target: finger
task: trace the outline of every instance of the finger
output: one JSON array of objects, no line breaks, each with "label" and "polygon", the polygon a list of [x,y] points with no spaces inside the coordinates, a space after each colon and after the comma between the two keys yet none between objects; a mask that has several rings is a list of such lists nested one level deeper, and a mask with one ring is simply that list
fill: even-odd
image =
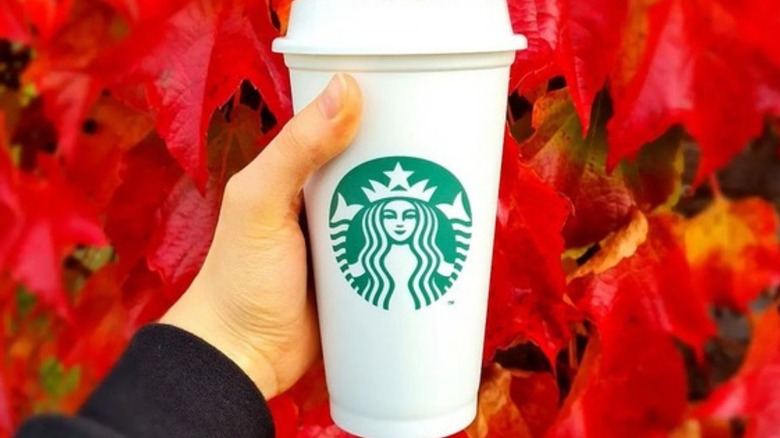
[{"label": "finger", "polygon": [[231,179],[230,188],[254,211],[269,215],[286,216],[300,204],[296,201],[304,184],[311,174],[345,149],[353,140],[358,128],[362,106],[360,89],[354,78],[345,74],[337,74],[319,96],[291,120],[260,155]]}]

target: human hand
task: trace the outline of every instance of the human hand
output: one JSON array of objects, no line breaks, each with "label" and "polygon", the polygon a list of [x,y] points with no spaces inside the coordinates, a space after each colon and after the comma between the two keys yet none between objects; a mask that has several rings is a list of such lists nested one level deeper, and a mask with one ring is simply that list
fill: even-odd
[{"label": "human hand", "polygon": [[188,290],[163,317],[160,322],[176,326],[195,334],[220,350],[244,370],[268,400],[292,386],[319,355],[320,347],[317,319],[312,294],[307,292],[306,244],[299,223],[302,187],[312,173],[346,148],[356,134],[362,109],[361,91],[353,77],[341,74],[335,76],[323,93],[289,122],[261,154],[228,182],[214,238],[203,267]]}]

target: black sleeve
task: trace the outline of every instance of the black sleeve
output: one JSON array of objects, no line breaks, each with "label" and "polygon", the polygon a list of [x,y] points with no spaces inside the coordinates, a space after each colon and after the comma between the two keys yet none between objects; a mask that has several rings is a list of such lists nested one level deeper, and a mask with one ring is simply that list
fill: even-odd
[{"label": "black sleeve", "polygon": [[183,330],[170,326],[158,324],[143,328],[135,335],[128,348],[115,367],[90,397],[75,418],[51,415],[35,417],[25,423],[17,434],[17,438],[70,437],[103,438],[156,437],[269,437],[274,437],[274,428],[270,413],[263,397],[251,380],[238,366],[216,349],[199,338]]}]

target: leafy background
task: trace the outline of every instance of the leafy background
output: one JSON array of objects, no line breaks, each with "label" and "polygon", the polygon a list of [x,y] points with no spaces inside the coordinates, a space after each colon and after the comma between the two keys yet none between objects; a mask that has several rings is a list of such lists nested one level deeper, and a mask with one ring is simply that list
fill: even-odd
[{"label": "leafy background", "polygon": [[[780,277],[777,206],[780,199],[780,47],[774,35],[780,24],[774,0],[508,0],[514,28],[530,40],[512,69],[494,265],[478,419],[458,437],[780,437],[780,317],[777,300]],[[0,0],[0,222],[0,435],[9,435],[25,417],[40,412],[73,412],[115,361],[136,329],[160,316],[188,286],[208,250],[225,181],[266,145],[291,114],[288,75],[281,58],[270,52],[270,41],[285,30],[290,0]],[[271,404],[280,437],[346,437],[330,420],[321,365]],[[454,89],[450,104],[461,104]]]}]

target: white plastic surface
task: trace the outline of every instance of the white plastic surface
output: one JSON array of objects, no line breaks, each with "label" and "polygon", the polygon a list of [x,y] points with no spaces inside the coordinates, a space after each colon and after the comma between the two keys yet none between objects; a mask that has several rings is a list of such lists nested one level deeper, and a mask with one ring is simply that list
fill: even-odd
[{"label": "white plastic surface", "polygon": [[[489,69],[398,73],[391,74],[376,72],[354,73],[364,95],[363,124],[353,144],[312,178],[305,187],[306,210],[311,239],[317,297],[327,379],[336,423],[354,434],[374,438],[433,438],[457,432],[474,419],[480,372],[496,213],[509,66],[505,67]],[[441,301],[418,311],[397,301],[389,311],[369,305],[352,289],[340,271],[329,236],[329,209],[334,190],[343,176],[360,163],[382,156],[414,156],[436,162],[457,176],[469,194],[473,215],[473,232],[468,259],[459,278]],[[293,97],[297,111],[315,98],[330,79],[333,72],[292,71]]]},{"label": "white plastic surface", "polygon": [[513,33],[507,7],[506,0],[297,0],[293,2],[287,36],[276,40],[273,47],[275,51],[290,54],[390,55],[397,54],[430,54],[514,51],[526,48],[527,44],[525,37]]}]

